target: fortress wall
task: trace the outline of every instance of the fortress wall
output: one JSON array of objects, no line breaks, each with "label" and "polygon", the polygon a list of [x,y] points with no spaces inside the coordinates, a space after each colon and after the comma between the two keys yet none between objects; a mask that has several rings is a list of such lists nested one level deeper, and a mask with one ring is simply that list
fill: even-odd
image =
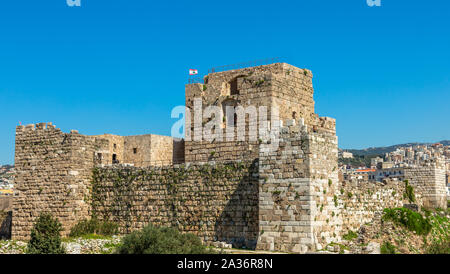
[{"label": "fortress wall", "polygon": [[191,232],[198,235],[207,242],[219,240],[233,243],[237,246],[255,247],[258,230],[258,170],[257,163],[243,162],[232,162],[232,163],[176,165],[172,166],[143,168],[118,166],[99,168],[95,169],[93,179],[93,214],[101,219],[113,221],[119,224],[123,234],[141,228],[150,223],[160,226],[170,226],[175,227],[185,232]]},{"label": "fortress wall", "polygon": [[[274,64],[228,71],[208,74],[205,78],[205,84],[192,84],[186,85],[186,106],[191,112],[190,124],[185,126],[191,129],[191,139],[195,136],[194,127],[194,98],[202,98],[202,110],[209,106],[218,106],[222,108],[220,120],[224,140],[226,129],[231,126],[225,111],[227,106],[241,106],[245,108],[252,106],[258,111],[258,119],[261,119],[259,112],[259,107],[263,106],[267,108],[267,121],[271,121],[271,111],[273,106],[279,107],[279,120],[292,119],[294,115],[298,119],[302,118],[309,123],[314,112],[314,106],[312,82],[312,73],[307,70],[300,69],[284,63]],[[251,120],[247,114],[245,119],[245,141],[237,141],[221,142],[217,141],[213,143],[194,139],[186,141],[185,148],[186,162],[205,161],[210,160],[225,161],[257,156],[259,152],[253,148],[259,144],[255,141],[259,139],[257,131],[254,139],[250,141],[249,130],[253,123],[257,128],[259,120]],[[211,120],[203,117],[202,126]],[[234,127],[234,137],[239,133]],[[243,121],[238,119],[236,126]]]},{"label": "fortress wall", "polygon": [[151,145],[151,161],[159,165],[168,165],[174,163],[174,138],[167,136],[156,135],[152,135],[151,140],[152,140]]},{"label": "fortress wall", "polygon": [[0,240],[3,239],[9,239],[11,236],[11,232],[12,212],[12,205],[13,197],[11,196],[0,196]]},{"label": "fortress wall", "polygon": [[341,230],[342,220],[339,215],[339,210],[334,201],[334,197],[338,190],[338,144],[335,132],[335,121],[331,118],[324,117],[319,119],[319,126],[307,127],[308,135],[306,141],[306,148],[309,154],[307,161],[308,169],[308,176],[311,180],[310,188],[311,194],[311,215],[313,230],[313,235],[314,248],[319,250],[332,242],[338,242]]},{"label": "fortress wall", "polygon": [[13,215],[12,238],[20,240],[28,239],[31,229],[36,218],[43,212],[49,212],[59,219],[63,227],[63,235],[67,235],[71,227],[79,220],[89,215],[89,190],[91,175],[91,170],[94,166],[96,151],[106,147],[106,143],[93,137],[80,135],[75,131],[64,133],[50,123],[41,123],[36,125],[18,126],[16,130],[15,162],[16,174],[15,182],[17,193],[13,201]]},{"label": "fortress wall", "polygon": [[409,182],[415,189],[416,193],[420,193],[423,198],[423,203],[425,207],[430,208],[436,208],[447,209],[446,178],[445,169],[440,167],[430,166],[431,167],[409,168],[405,168],[405,177]]},{"label": "fortress wall", "polygon": [[0,196],[0,211],[6,211],[4,212],[10,211],[12,210],[12,206],[13,196]]},{"label": "fortress wall", "polygon": [[173,157],[172,157],[174,165],[175,164],[180,164],[185,162],[185,143],[184,139],[174,138],[173,139]]},{"label": "fortress wall", "polygon": [[313,240],[313,232],[311,216],[311,180],[307,176],[309,172],[306,162],[308,157],[304,141],[307,137],[307,133],[302,133],[302,127],[298,125],[281,128],[281,139],[278,149],[270,148],[266,142],[261,145],[259,157],[260,164],[259,169],[260,176],[259,185],[259,213],[260,235],[258,241],[257,249],[266,250],[275,250],[288,252],[303,253],[312,248]]},{"label": "fortress wall", "polygon": [[[332,242],[339,242],[344,234],[380,216],[384,208],[402,206],[409,202],[404,199],[405,186],[404,182],[339,182],[337,162],[338,152],[335,119],[314,115],[314,107],[311,72],[282,63],[210,74],[205,79],[205,84],[186,85],[186,107],[193,109],[193,98],[202,98],[203,108],[210,105],[257,106],[279,106],[283,123],[277,144],[261,139],[250,141],[248,131],[257,121],[239,120],[236,125],[246,125],[246,141],[179,141],[170,137],[147,135],[123,137],[114,135],[84,136],[76,132],[64,133],[50,123],[16,127],[16,184],[17,196],[14,196],[12,235],[14,239],[27,239],[34,221],[41,212],[50,212],[62,222],[65,236],[77,221],[93,216],[118,223],[122,233],[128,233],[151,223],[161,226],[171,226],[200,236],[205,242],[224,241],[242,247],[299,253],[323,249]],[[405,175],[415,189],[418,206],[445,207],[445,174],[441,169],[430,168],[408,169]],[[118,161],[136,166],[119,165],[104,166],[112,162],[112,154],[116,154]],[[231,127],[223,118],[222,128]],[[188,164],[170,165],[185,160]],[[144,167],[159,161],[159,166]],[[298,118],[292,120],[294,110]],[[203,118],[202,125],[209,119]]]},{"label": "fortress wall", "polygon": [[102,159],[101,163],[103,164],[107,164],[108,165],[113,164],[113,154],[115,154],[116,160],[120,163],[124,163],[126,156],[124,152],[124,145],[125,147],[124,141],[125,141],[123,136],[114,135],[110,134],[102,134],[104,135],[100,135],[92,136],[92,137],[104,139],[108,141],[108,144],[101,153],[102,153]]},{"label": "fortress wall", "polygon": [[279,148],[275,151],[260,148],[260,232],[261,236],[257,247],[261,249],[278,250],[292,252],[303,252],[320,249],[326,244],[339,240],[340,228],[343,220],[337,215],[339,211],[335,205],[333,199],[338,187],[338,172],[337,161],[338,153],[334,119],[324,117],[319,119],[319,124],[313,129],[301,120],[297,122],[293,120],[286,120],[285,125],[281,130]]},{"label": "fortress wall", "polygon": [[125,157],[124,162],[120,163],[132,164],[135,166],[140,167],[147,166],[152,164],[152,135],[148,134],[146,135],[128,136],[124,137],[124,152]]},{"label": "fortress wall", "polygon": [[312,81],[312,74],[309,70],[296,68],[288,65],[284,69],[282,73],[274,74],[272,78],[272,90],[274,105],[278,106],[280,111],[280,117],[282,120],[291,119],[298,119],[303,118],[306,124],[311,124],[312,117],[315,116],[314,111],[314,104],[313,93],[314,93]]},{"label": "fortress wall", "polygon": [[[402,207],[406,204],[411,203],[404,197],[405,189],[405,183],[398,181],[387,181],[383,183],[370,181],[354,181],[350,182],[346,181],[340,184],[336,201],[341,213],[339,213],[342,220],[342,236],[351,231],[355,232],[363,225],[371,222],[375,219],[381,217],[385,208],[391,208]],[[416,198],[419,208],[422,204],[421,194],[416,193]]]}]

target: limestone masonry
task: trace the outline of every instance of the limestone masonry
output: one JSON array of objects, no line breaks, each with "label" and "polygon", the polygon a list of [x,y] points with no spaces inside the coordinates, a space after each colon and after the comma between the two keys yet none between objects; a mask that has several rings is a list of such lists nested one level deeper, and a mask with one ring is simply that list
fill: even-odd
[{"label": "limestone masonry", "polygon": [[[400,181],[386,180],[382,182],[344,182],[338,180],[338,142],[335,129],[335,119],[315,115],[311,71],[297,68],[284,62],[267,65],[214,73],[205,76],[203,84],[186,84],[186,107],[194,111],[194,99],[200,97],[203,109],[214,104],[224,109],[228,106],[265,106],[278,108],[282,126],[278,134],[279,146],[275,151],[267,148],[268,141],[250,138],[248,129],[257,123],[251,119],[238,119],[236,123],[246,123],[246,141],[215,141],[187,140],[155,135],[127,136],[110,135],[84,136],[75,131],[66,134],[49,122],[16,127],[15,161],[17,194],[13,197],[12,239],[28,239],[34,221],[41,212],[50,212],[62,222],[65,236],[78,221],[94,216],[119,223],[121,232],[126,233],[150,224],[178,227],[181,231],[195,233],[207,243],[222,241],[241,247],[302,253],[321,249],[331,242],[339,242],[344,234],[379,216],[383,208],[401,206],[412,203],[405,198],[405,184]],[[416,191],[416,203],[420,206],[446,208],[445,171],[437,165],[406,170],[405,177]],[[230,126],[229,117],[224,117],[222,128]]]}]

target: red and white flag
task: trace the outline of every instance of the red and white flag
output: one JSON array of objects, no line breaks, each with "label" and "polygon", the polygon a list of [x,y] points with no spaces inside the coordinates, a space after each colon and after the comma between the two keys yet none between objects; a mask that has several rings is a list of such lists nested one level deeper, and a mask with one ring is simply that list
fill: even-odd
[{"label": "red and white flag", "polygon": [[198,74],[198,70],[196,69],[189,69],[189,75],[197,75]]}]

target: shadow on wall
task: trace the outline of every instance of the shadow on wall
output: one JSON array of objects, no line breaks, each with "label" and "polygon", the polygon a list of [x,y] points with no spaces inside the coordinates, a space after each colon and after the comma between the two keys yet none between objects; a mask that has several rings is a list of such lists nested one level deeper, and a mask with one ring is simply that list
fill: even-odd
[{"label": "shadow on wall", "polygon": [[12,211],[4,212],[6,211],[0,211],[0,240],[9,239],[11,239],[11,234],[12,216]]},{"label": "shadow on wall", "polygon": [[258,163],[258,159],[253,161],[248,173],[241,179],[237,188],[229,197],[229,201],[215,223],[215,240],[231,244],[236,248],[256,249],[256,247],[259,231],[259,209],[258,205],[259,201],[259,186]]},{"label": "shadow on wall", "polygon": [[11,237],[12,215],[12,199],[14,199],[10,196],[3,196],[5,197],[0,197],[0,240],[3,239],[10,239]]}]

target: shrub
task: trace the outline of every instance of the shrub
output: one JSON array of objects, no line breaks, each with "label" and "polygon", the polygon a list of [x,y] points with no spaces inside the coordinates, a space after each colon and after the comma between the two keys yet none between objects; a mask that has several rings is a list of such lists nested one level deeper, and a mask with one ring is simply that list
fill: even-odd
[{"label": "shrub", "polygon": [[408,199],[410,203],[414,203],[416,201],[415,196],[414,189],[413,187],[409,185],[409,181],[407,180],[405,180],[405,192],[404,197]]},{"label": "shrub", "polygon": [[343,236],[343,240],[344,239],[348,241],[350,241],[358,237],[358,234],[356,232],[350,231],[348,233]]},{"label": "shrub", "polygon": [[441,242],[437,241],[433,242],[428,248],[427,247],[426,254],[450,254],[450,241],[446,240],[448,241]]},{"label": "shrub", "polygon": [[393,209],[384,209],[384,213],[382,219],[384,221],[390,220],[397,224],[401,225],[405,227],[411,231],[415,231],[419,235],[427,235],[431,230],[432,226],[429,220],[425,218],[419,213],[406,208],[395,208]]},{"label": "shrub", "polygon": [[28,243],[26,252],[32,254],[64,254],[65,252],[64,248],[61,246],[61,242],[60,233],[62,229],[61,223],[57,219],[52,217],[52,215],[46,213],[42,213],[37,220],[31,232],[31,238]]},{"label": "shrub", "polygon": [[84,235],[93,234],[108,236],[116,235],[118,232],[118,226],[116,223],[105,221],[101,221],[96,218],[92,218],[89,220],[82,220],[72,227],[69,236],[72,237],[79,237]]},{"label": "shrub", "polygon": [[385,242],[381,245],[380,249],[380,253],[383,254],[396,254],[395,251],[395,246],[389,242]]},{"label": "shrub", "polygon": [[203,254],[212,253],[212,250],[208,249],[207,247],[203,246],[199,238],[193,234],[188,233],[184,234],[173,228],[163,227],[156,227],[149,225],[138,231],[136,231],[124,237],[121,244],[116,252],[120,254]]}]

